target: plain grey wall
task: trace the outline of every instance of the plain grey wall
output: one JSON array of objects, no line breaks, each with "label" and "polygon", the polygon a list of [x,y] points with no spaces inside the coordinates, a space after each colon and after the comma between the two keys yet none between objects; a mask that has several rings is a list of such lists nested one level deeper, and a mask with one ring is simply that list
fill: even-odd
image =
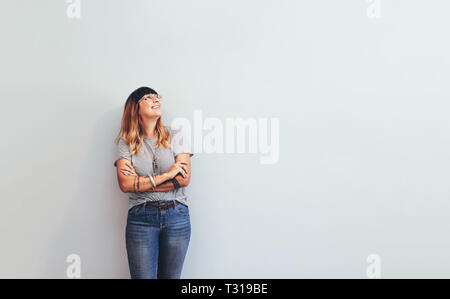
[{"label": "plain grey wall", "polygon": [[245,278],[366,277],[367,255],[376,254],[381,258],[381,277],[450,277],[449,202],[450,136],[448,72],[450,43],[447,37],[449,1],[381,1],[381,19],[368,18],[366,0],[336,1],[261,0],[117,1],[97,0],[81,1],[81,19],[68,19],[66,0],[2,0],[0,5],[1,57],[1,191],[0,228],[1,232],[0,277],[66,277],[66,257],[74,252],[81,257],[82,278],[129,278],[124,240],[127,196],[119,190],[113,162],[115,143],[126,98],[135,87],[148,84],[164,96],[163,120],[167,124],[178,117],[192,119],[194,110],[201,110],[205,118],[279,118],[279,163],[262,165],[257,154],[197,154],[192,158],[191,201],[192,234],[182,278]]}]

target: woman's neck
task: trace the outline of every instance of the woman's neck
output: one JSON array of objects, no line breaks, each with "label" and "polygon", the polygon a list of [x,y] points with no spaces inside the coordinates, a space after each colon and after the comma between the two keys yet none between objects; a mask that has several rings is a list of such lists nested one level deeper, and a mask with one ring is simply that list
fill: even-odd
[{"label": "woman's neck", "polygon": [[146,138],[154,138],[156,135],[156,125],[157,119],[147,119],[149,120],[145,120],[142,125],[143,137]]}]

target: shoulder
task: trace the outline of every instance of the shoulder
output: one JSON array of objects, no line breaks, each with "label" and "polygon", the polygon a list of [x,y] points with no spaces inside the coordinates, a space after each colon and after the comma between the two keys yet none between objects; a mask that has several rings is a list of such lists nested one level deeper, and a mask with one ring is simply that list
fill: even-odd
[{"label": "shoulder", "polygon": [[120,137],[117,143],[119,146],[129,146],[123,137]]},{"label": "shoulder", "polygon": [[128,152],[132,149],[130,147],[127,143],[123,137],[119,137],[121,138],[117,141],[117,148],[120,150],[118,151],[126,152],[124,151]]}]

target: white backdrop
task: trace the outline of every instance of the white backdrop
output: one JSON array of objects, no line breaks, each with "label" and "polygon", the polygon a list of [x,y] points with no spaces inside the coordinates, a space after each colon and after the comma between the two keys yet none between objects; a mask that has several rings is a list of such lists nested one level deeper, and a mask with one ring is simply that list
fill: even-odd
[{"label": "white backdrop", "polygon": [[450,43],[447,37],[449,1],[375,1],[219,0],[133,1],[81,0],[80,19],[64,0],[3,0],[0,5],[1,56],[1,191],[0,228],[1,232],[0,277],[66,277],[67,255],[76,254],[81,258],[81,278],[129,278],[124,239],[127,198],[119,189],[113,164],[115,143],[126,98],[137,86],[148,85],[164,96],[163,121],[168,125],[180,117],[194,122],[194,110],[200,110],[204,119],[214,118],[224,125],[227,118],[259,119],[278,118],[279,157],[275,164],[260,164],[261,153],[194,153],[190,189],[192,236],[181,278],[365,278],[376,272],[385,278],[410,277],[450,277],[449,207],[449,96],[448,79]]}]

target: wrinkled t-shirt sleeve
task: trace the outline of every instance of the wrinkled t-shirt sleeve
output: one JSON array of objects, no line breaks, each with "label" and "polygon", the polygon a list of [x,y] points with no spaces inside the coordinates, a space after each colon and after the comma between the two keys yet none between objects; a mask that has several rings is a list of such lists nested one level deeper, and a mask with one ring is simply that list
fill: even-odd
[{"label": "wrinkled t-shirt sleeve", "polygon": [[174,156],[176,159],[176,156],[182,153],[189,153],[191,158],[194,154],[192,153],[191,146],[191,142],[189,134],[182,128],[178,128],[180,129],[171,129],[172,134],[171,137],[171,145]]},{"label": "wrinkled t-shirt sleeve", "polygon": [[121,137],[117,145],[115,161],[114,162],[114,166],[117,167],[117,161],[123,158],[125,158],[131,161],[130,150],[130,149],[127,143]]}]

